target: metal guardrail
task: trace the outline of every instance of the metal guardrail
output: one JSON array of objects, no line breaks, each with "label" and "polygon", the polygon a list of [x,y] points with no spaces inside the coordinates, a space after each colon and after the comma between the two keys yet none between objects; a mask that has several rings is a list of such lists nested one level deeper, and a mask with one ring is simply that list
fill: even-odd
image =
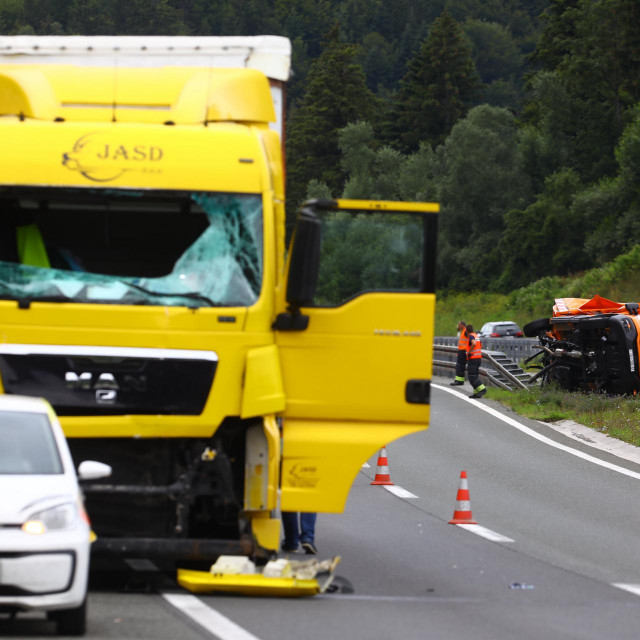
[{"label": "metal guardrail", "polygon": [[[506,390],[511,390],[511,388],[506,384],[493,376],[489,371],[482,367],[479,370],[479,375],[482,380],[486,382],[489,381],[493,385]],[[455,371],[455,362],[433,360],[433,366],[448,369]]]},{"label": "metal guardrail", "polygon": [[[502,352],[515,362],[519,362],[540,351],[540,344],[537,338],[482,338],[483,347],[489,351],[498,351]],[[457,347],[458,341],[458,337],[444,336],[438,336],[434,338],[434,345],[453,346]]]},{"label": "metal guardrail", "polygon": [[[515,376],[499,362],[494,357],[495,352],[482,349],[482,355],[483,359],[491,364],[493,370],[497,372],[509,382],[517,389],[526,389],[529,387],[522,380]],[[479,372],[480,376],[483,377],[495,386],[508,390],[513,390],[511,386],[498,378],[486,367],[481,366]],[[456,341],[456,346],[449,345],[435,344],[433,346],[434,353],[449,354],[457,354],[457,338]],[[433,366],[448,369],[455,370],[455,361],[447,360],[437,360],[433,359]]]}]

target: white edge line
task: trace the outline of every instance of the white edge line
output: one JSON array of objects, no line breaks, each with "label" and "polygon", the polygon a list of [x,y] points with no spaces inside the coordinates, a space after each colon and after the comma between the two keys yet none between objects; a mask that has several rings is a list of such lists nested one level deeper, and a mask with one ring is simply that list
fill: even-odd
[{"label": "white edge line", "polygon": [[478,400],[469,398],[453,390],[437,384],[432,384],[431,386],[451,394],[464,401],[469,403],[528,435],[544,443],[575,456],[621,474],[640,480],[640,473],[635,472],[600,459],[552,440],[527,427],[513,419],[503,415],[496,410],[483,404]]},{"label": "white edge line", "polygon": [[259,640],[258,638],[218,612],[204,604],[201,600],[192,595],[186,594],[162,593],[162,597],[170,604],[178,609],[210,633],[222,640]]},{"label": "white edge line", "polygon": [[496,542],[515,542],[515,540],[477,524],[458,524],[457,526],[489,540]]},{"label": "white edge line", "polygon": [[619,589],[624,590],[633,594],[640,597],[640,584],[620,583],[611,583],[611,586],[615,587]]},{"label": "white edge line", "polygon": [[570,420],[562,421],[572,423],[569,425],[561,425],[557,423],[549,423],[537,420],[541,424],[546,426],[582,444],[637,464],[640,464],[640,448],[603,433],[598,432],[590,428]]},{"label": "white edge line", "polygon": [[419,497],[397,485],[383,485],[384,489],[388,491],[401,498],[412,499],[416,499]]}]

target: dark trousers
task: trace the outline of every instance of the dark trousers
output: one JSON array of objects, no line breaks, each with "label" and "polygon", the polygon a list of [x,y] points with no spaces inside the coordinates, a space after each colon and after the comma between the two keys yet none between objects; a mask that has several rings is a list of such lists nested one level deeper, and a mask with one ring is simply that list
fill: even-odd
[{"label": "dark trousers", "polygon": [[315,526],[317,515],[316,513],[309,513],[287,512],[283,511],[281,514],[284,531],[284,546],[291,548],[297,547],[300,542],[309,542],[314,543],[315,533]]},{"label": "dark trousers", "polygon": [[460,378],[464,380],[465,373],[465,369],[467,365],[467,351],[458,349],[457,353],[456,364],[455,370],[456,378]]},{"label": "dark trousers", "polygon": [[467,365],[469,382],[475,390],[477,388],[482,384],[479,378],[479,370],[481,362],[481,358],[477,358],[468,360]]}]

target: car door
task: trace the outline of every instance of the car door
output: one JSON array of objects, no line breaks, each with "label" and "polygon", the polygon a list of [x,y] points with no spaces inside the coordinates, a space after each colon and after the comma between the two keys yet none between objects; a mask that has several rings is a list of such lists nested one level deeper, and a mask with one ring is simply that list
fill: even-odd
[{"label": "car door", "polygon": [[[396,438],[428,427],[429,417],[429,388],[432,370],[437,204],[339,200],[306,202],[300,214],[288,262],[288,309],[280,314],[275,323],[286,401],[283,423],[283,455],[281,483],[281,506],[282,510],[321,511],[341,511],[355,475],[372,454]],[[302,223],[315,229],[310,237]],[[300,259],[316,253],[317,261]],[[291,291],[297,284],[297,298]]]}]

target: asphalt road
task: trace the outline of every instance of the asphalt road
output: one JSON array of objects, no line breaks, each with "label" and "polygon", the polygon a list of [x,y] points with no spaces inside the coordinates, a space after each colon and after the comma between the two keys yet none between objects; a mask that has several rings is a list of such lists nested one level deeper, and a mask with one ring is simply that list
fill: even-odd
[{"label": "asphalt road", "polygon": [[[475,639],[636,639],[640,634],[640,596],[612,584],[636,585],[640,595],[640,574],[638,490],[640,486],[640,465],[596,451],[533,421],[524,420],[485,400],[471,401],[441,380],[442,387],[433,390],[431,429],[390,444],[387,448],[391,481],[414,497],[399,497],[385,488],[369,485],[376,472],[376,455],[357,477],[344,514],[320,514],[316,528],[320,558],[341,555],[337,573],[348,591],[303,599],[275,599],[220,596],[192,597],[168,582],[149,593],[95,590],[90,595],[89,638],[120,638],[260,640],[347,638],[355,640],[456,639],[469,636]],[[481,526],[512,541],[496,542],[448,523],[453,514],[461,470],[467,471],[473,515]],[[53,637],[54,627],[36,617],[9,622],[0,619],[0,637]],[[494,414],[482,410],[479,405],[494,407]]]}]

